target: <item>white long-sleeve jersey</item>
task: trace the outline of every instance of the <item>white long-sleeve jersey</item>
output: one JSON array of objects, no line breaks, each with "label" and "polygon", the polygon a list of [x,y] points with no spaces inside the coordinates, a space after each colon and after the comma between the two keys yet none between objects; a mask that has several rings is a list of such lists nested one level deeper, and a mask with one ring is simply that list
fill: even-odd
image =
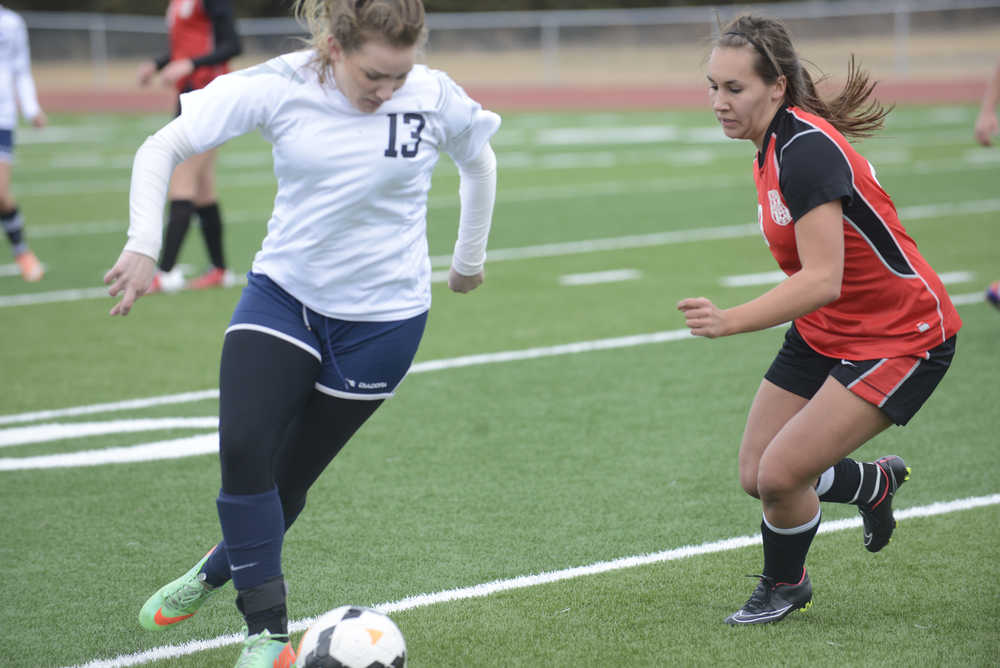
[{"label": "white long-sleeve jersey", "polygon": [[18,14],[0,5],[0,129],[13,129],[18,123],[18,105],[22,115],[29,120],[33,119],[40,111],[36,90],[30,67],[30,54],[27,31],[24,21]]},{"label": "white long-sleeve jersey", "polygon": [[447,152],[460,168],[462,209],[453,265],[458,272],[470,276],[482,270],[495,193],[495,158],[488,142],[500,125],[500,118],[468,97],[446,74],[417,64],[402,87],[374,113],[363,113],[352,106],[331,81],[322,86],[310,64],[311,52],[303,51],[278,57],[258,66],[219,77],[205,88],[181,95],[182,114],[142,145],[133,164],[128,249],[156,258],[160,246],[163,202],[172,166],[194,153],[211,149],[234,137],[257,129],[272,145],[273,167],[278,187],[265,238],[251,268],[266,275],[315,312],[335,318],[356,321],[385,321],[405,319],[426,311],[430,305],[430,264],[426,231],[427,198],[439,152]]}]

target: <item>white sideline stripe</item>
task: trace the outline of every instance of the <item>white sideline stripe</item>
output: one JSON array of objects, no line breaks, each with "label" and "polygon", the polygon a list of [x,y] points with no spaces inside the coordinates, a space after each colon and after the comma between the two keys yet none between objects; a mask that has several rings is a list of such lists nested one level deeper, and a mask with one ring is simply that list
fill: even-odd
[{"label": "white sideline stripe", "polygon": [[[565,344],[554,346],[474,355],[421,362],[411,366],[408,374],[412,374],[471,366],[569,354],[628,347],[691,338],[687,328],[676,330]],[[0,416],[0,425],[19,423],[79,415],[123,411],[162,405],[192,402],[219,398],[218,389],[206,390],[85,406]]]},{"label": "white sideline stripe", "polygon": [[16,458],[0,458],[0,471],[28,470],[105,465],[110,464],[131,463],[187,457],[218,452],[219,446],[218,431],[212,433],[133,446],[81,451],[65,454],[36,456]]},{"label": "white sideline stripe", "polygon": [[[474,355],[422,362],[412,365],[408,373],[412,374],[445,369],[529,359],[627,347],[692,338],[686,328],[653,333],[527,349]],[[35,421],[61,417],[123,411],[162,405],[191,402],[218,398],[218,389],[211,389],[170,395],[166,395],[116,402],[0,416],[0,425]],[[961,295],[951,296],[954,305],[987,304],[983,291]]]},{"label": "white sideline stripe", "polygon": [[0,425],[35,421],[63,417],[129,410],[180,403],[185,403],[218,398],[219,394],[217,389],[196,391],[115,402],[40,411],[12,415],[0,416]]},{"label": "white sideline stripe", "polygon": [[46,292],[28,293],[16,295],[11,295],[0,297],[0,307],[19,306],[45,303],[78,301],[87,299],[104,298],[110,299],[107,286],[94,288],[72,289]]},{"label": "white sideline stripe", "polygon": [[[756,223],[722,226],[618,237],[547,244],[487,251],[488,262],[517,260],[649,247],[699,241],[740,238],[759,234],[759,228]],[[899,209],[901,219],[916,219],[952,215],[975,214],[1000,211],[1000,198],[967,202],[924,205]],[[105,287],[91,288],[0,296],[0,307],[8,307],[109,297]],[[451,267],[452,255],[430,256],[432,267],[443,268]],[[539,189],[538,194],[515,199],[522,201],[551,198],[542,196],[543,191]],[[600,186],[592,186],[575,194],[592,194],[600,190]],[[434,273],[431,282],[442,282],[441,274]],[[610,189],[615,193],[623,192],[618,187]]]},{"label": "white sideline stripe", "polygon": [[[739,287],[779,283],[787,277],[783,271],[778,270],[766,272],[722,277],[719,282],[723,287]],[[940,273],[939,277],[943,284],[948,285],[957,283],[970,282],[976,277],[972,271],[955,271],[951,272]]]},{"label": "white sideline stripe", "polygon": [[[759,234],[759,228],[755,223],[738,225],[722,226],[637,235],[546,244],[487,251],[487,263],[502,261],[516,260],[645,247],[712,240],[740,238]],[[449,266],[451,261],[451,255],[431,256],[432,266]]]},{"label": "white sideline stripe", "polygon": [[178,417],[107,421],[103,422],[51,423],[0,430],[0,447],[19,445],[117,433],[125,433],[172,429],[193,429],[218,428],[218,416],[207,417]]},{"label": "white sideline stripe", "polygon": [[[550,244],[507,249],[499,249],[488,252],[488,261],[492,262],[556,256],[645,247],[708,240],[727,239],[751,236],[759,233],[756,224],[739,225],[687,230]],[[0,296],[0,307],[7,307],[102,298],[111,300],[106,287],[90,288]],[[431,256],[432,267],[451,267],[452,255]],[[432,283],[447,279],[447,272],[443,272],[444,279],[440,273],[432,274]]]},{"label": "white sideline stripe", "polygon": [[566,286],[575,286],[627,281],[641,278],[641,271],[634,269],[621,269],[587,273],[568,274],[564,275],[559,278],[559,284]]},{"label": "white sideline stripe", "polygon": [[[371,606],[386,614],[453,601],[487,597],[496,593],[547,584],[619,570],[673,561],[701,555],[720,553],[761,544],[760,534],[754,534],[645,554],[598,562],[589,565],[523,576],[471,586],[412,596],[393,602],[387,602]],[[230,634],[206,640],[193,641],[179,645],[168,645],[141,652],[123,655],[110,659],[97,659],[71,668],[119,668],[175,658],[242,642],[242,634]],[[973,497],[909,508],[895,511],[894,516],[897,521],[921,517],[928,517],[1000,504],[1000,493],[986,496]],[[849,518],[821,524],[818,533],[833,533],[861,526],[860,518]],[[293,633],[307,629],[317,618],[306,618],[290,623],[289,631]]]}]

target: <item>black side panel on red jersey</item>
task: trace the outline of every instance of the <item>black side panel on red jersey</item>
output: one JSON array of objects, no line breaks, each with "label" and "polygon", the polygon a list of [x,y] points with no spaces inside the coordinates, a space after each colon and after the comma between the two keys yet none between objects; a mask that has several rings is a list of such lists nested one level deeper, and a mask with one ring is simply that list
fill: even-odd
[{"label": "black side panel on red jersey", "polygon": [[916,272],[910,264],[889,229],[873,210],[860,197],[856,197],[853,204],[845,208],[844,217],[865,239],[884,263],[896,274],[902,276],[915,276]]}]

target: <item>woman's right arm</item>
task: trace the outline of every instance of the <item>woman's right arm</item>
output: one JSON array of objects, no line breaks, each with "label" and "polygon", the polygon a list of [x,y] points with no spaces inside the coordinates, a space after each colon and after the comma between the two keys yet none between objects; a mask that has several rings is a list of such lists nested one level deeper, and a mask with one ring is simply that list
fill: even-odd
[{"label": "woman's right arm", "polygon": [[145,141],[137,152],[133,164],[129,202],[129,218],[128,240],[117,262],[105,275],[104,282],[110,284],[109,293],[113,298],[121,294],[122,298],[110,311],[110,315],[127,315],[136,299],[148,292],[162,241],[162,214],[170,178],[175,166],[194,154],[194,150],[180,126],[180,118],[177,118]]}]

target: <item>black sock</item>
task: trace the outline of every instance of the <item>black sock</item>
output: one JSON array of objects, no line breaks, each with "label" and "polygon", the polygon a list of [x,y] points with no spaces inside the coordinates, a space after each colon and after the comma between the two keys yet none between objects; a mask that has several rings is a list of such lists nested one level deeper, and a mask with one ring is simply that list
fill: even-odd
[{"label": "black sock", "polygon": [[160,269],[165,272],[171,271],[175,266],[182,245],[190,224],[190,220],[195,208],[193,203],[189,200],[170,200],[169,207],[168,223],[159,265]]},{"label": "black sock", "polygon": [[245,618],[248,629],[247,636],[255,635],[266,629],[272,634],[288,635],[288,626],[286,600],[286,588],[282,575],[269,580],[258,586],[244,590],[239,590],[236,602],[238,608]]},{"label": "black sock", "polygon": [[196,210],[200,220],[201,228],[205,243],[209,253],[210,259],[215,268],[226,269],[222,240],[222,225],[220,209],[217,202],[213,203],[199,207]]},{"label": "black sock", "polygon": [[6,212],[0,213],[0,221],[11,245],[15,256],[22,254],[28,250],[23,233],[23,221],[20,215],[18,207]]},{"label": "black sock", "polygon": [[845,458],[823,473],[817,485],[817,492],[821,501],[828,502],[867,504],[873,502],[884,490],[888,480],[877,464],[865,462],[858,462],[849,458]]},{"label": "black sock", "polygon": [[761,524],[764,558],[764,575],[771,578],[777,583],[797,584],[801,580],[808,551],[820,523],[820,512],[815,517],[804,525],[787,529],[780,529],[769,525],[765,518]]}]

